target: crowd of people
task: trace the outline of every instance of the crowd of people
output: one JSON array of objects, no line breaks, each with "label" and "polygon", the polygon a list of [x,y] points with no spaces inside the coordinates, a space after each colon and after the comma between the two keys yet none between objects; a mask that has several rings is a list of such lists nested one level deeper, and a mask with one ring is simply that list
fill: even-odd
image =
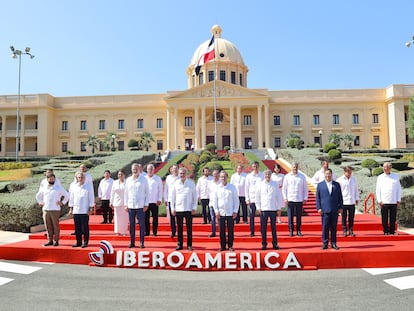
[{"label": "crowd of people", "polygon": [[[197,212],[198,204],[201,204],[202,224],[212,225],[209,237],[216,237],[217,223],[220,240],[220,251],[234,250],[234,239],[235,223],[249,224],[250,236],[255,236],[255,215],[259,214],[262,251],[267,249],[267,235],[270,223],[271,244],[273,249],[280,249],[277,237],[277,224],[281,224],[281,209],[287,207],[289,236],[303,237],[301,229],[304,203],[308,200],[308,185],[305,175],[299,171],[299,166],[297,162],[292,163],[290,172],[284,176],[279,165],[275,164],[274,170],[259,171],[259,162],[252,162],[250,173],[245,173],[242,165],[238,165],[235,172],[229,180],[228,172],[215,170],[211,173],[208,167],[203,167],[203,174],[196,183],[188,177],[186,168],[172,165],[164,182],[155,172],[155,166],[148,164],[145,173],[142,164],[133,162],[129,178],[123,171],[118,171],[116,180],[112,180],[110,171],[105,170],[99,183],[97,196],[102,212],[102,224],[114,222],[114,233],[123,236],[129,235],[130,239],[129,249],[136,247],[136,225],[139,225],[139,248],[145,248],[145,236],[158,236],[158,221],[160,204],[164,201],[171,230],[171,239],[177,237],[177,250],[184,249],[184,220],[185,218],[188,250],[193,251],[192,236],[193,217]],[[72,247],[88,248],[89,238],[89,216],[96,207],[93,181],[84,164],[81,164],[67,193],[51,169],[46,171],[46,177],[40,184],[36,199],[43,212],[47,241],[43,246],[59,246],[60,231],[59,220],[61,206],[67,204],[73,217],[75,230],[76,242]],[[322,161],[322,166],[311,179],[316,189],[316,210],[321,215],[322,231],[322,249],[339,249],[337,242],[337,224],[340,217],[344,237],[355,236],[354,229],[355,211],[359,201],[359,192],[357,180],[352,174],[352,167],[346,165],[342,176],[336,178],[327,161]],[[396,235],[395,227],[397,210],[401,200],[401,187],[398,175],[391,172],[391,162],[386,162],[383,166],[383,173],[377,178],[376,189],[376,196],[381,209],[383,231],[385,235]]]}]

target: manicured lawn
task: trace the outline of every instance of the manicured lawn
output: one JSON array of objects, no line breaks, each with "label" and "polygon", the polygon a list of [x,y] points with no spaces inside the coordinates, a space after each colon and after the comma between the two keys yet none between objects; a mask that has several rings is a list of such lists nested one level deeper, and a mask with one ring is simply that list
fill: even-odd
[{"label": "manicured lawn", "polygon": [[23,180],[27,178],[31,177],[31,169],[29,168],[25,168],[23,169],[5,170],[1,170],[0,173],[0,181],[8,181]]}]

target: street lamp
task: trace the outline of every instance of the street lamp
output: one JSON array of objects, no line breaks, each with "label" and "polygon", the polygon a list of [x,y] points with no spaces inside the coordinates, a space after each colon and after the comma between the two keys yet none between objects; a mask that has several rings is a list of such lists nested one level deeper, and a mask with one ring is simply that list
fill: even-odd
[{"label": "street lamp", "polygon": [[414,36],[411,38],[413,39],[405,43],[406,47],[409,48],[413,43],[414,45]]},{"label": "street lamp", "polygon": [[21,96],[20,92],[21,80],[21,55],[28,55],[32,60],[35,56],[30,53],[30,47],[26,47],[24,53],[20,50],[14,48],[14,46],[10,46],[10,50],[12,51],[12,58],[14,59],[18,58],[19,60],[18,77],[18,97],[17,110],[16,131],[16,151],[15,158],[16,162],[18,161],[20,140],[20,128],[21,124],[20,109],[20,102]]},{"label": "street lamp", "polygon": [[111,151],[115,151],[115,141],[116,135],[114,134],[113,133],[111,137],[112,141],[111,142],[112,146]]},{"label": "street lamp", "polygon": [[319,130],[318,134],[319,132],[319,138],[320,146],[322,149],[322,136],[323,132],[324,131],[320,130]]}]

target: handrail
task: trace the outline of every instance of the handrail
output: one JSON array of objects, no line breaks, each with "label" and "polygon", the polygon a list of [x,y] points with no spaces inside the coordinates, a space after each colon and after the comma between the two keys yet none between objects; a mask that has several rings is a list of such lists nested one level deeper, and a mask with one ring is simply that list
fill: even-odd
[{"label": "handrail", "polygon": [[[374,215],[376,214],[375,203],[375,197],[373,192],[370,192],[366,198],[365,197],[364,204],[364,213],[367,214],[371,212],[371,210]],[[368,207],[367,205],[369,200],[371,200],[371,203]]]}]

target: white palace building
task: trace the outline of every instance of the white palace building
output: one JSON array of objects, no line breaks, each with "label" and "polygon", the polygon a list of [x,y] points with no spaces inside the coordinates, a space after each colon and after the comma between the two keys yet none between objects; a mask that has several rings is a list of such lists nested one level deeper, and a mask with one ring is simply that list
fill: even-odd
[{"label": "white palace building", "polygon": [[186,70],[188,89],[160,94],[112,95],[103,96],[55,97],[48,94],[20,95],[21,132],[16,135],[18,95],[0,96],[0,156],[14,157],[16,150],[16,139],[20,140],[19,156],[50,156],[63,155],[70,151],[75,154],[92,153],[85,143],[88,137],[93,135],[100,139],[114,133],[116,150],[126,150],[129,139],[138,139],[143,132],[150,132],[155,140],[151,147],[154,152],[192,148],[199,149],[214,141],[219,149],[228,146],[234,148],[249,148],[249,141],[252,148],[275,148],[284,147],[284,142],[289,133],[297,133],[306,144],[320,143],[322,135],[325,144],[330,133],[351,134],[355,137],[354,148],[369,148],[375,145],[383,149],[414,147],[414,140],[409,139],[407,133],[407,116],[409,100],[414,91],[414,85],[391,85],[385,88],[369,89],[308,90],[278,91],[248,88],[248,69],[240,52],[234,44],[223,38],[220,26],[216,25],[211,28],[214,37],[215,59],[202,66],[199,75],[195,74],[195,65],[206,52],[211,40],[204,42],[196,49]]}]

